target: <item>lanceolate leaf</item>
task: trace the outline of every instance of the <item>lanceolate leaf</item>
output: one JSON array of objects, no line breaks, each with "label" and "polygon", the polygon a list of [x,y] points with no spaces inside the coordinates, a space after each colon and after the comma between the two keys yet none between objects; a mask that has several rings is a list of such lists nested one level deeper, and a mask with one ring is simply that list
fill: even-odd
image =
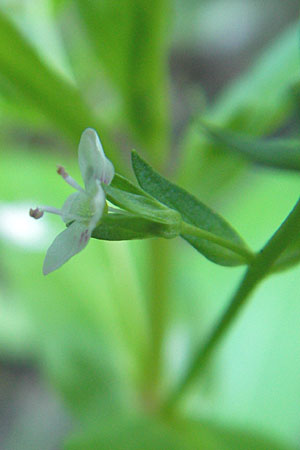
[{"label": "lanceolate leaf", "polygon": [[51,69],[41,58],[36,51],[17,28],[4,13],[0,12],[0,66],[1,78],[12,86],[15,94],[14,98],[19,98],[23,102],[32,106],[59,130],[70,138],[77,145],[82,131],[88,127],[95,127],[101,134],[101,138],[104,143],[105,148],[112,149],[111,140],[106,138],[105,126],[101,125],[91,112],[77,88]]},{"label": "lanceolate leaf", "polygon": [[[178,211],[181,215],[183,220],[193,225],[222,237],[240,246],[246,248],[245,244],[241,238],[233,228],[223,218],[186,191],[165,179],[151,168],[136,152],[132,152],[132,163],[135,174],[139,183],[143,189],[155,198],[169,207]],[[184,235],[182,237],[207,258],[216,263],[221,265],[230,266],[240,265],[245,263],[243,258],[229,250],[225,249],[214,243],[208,241],[201,238]]]},{"label": "lanceolate leaf", "polygon": [[256,163],[267,166],[290,170],[300,170],[300,140],[279,139],[259,139],[213,126],[202,122],[200,127],[218,147],[220,144],[226,147],[226,149],[234,152]]}]

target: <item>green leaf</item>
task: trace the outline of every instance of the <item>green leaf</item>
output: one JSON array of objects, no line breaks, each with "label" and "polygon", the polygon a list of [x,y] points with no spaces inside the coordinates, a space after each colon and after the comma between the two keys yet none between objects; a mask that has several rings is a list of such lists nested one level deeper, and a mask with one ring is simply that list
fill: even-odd
[{"label": "green leaf", "polygon": [[194,422],[190,423],[177,421],[172,423],[166,423],[151,419],[143,418],[127,420],[115,418],[115,420],[107,421],[107,423],[100,423],[98,429],[93,431],[83,433],[70,439],[66,446],[66,450],[132,450],[136,449],[155,450],[226,450],[239,450],[244,449],[263,450],[267,449],[278,450],[286,450],[291,448],[260,435],[256,435],[249,432],[237,431],[218,426],[205,423]]},{"label": "green leaf", "polygon": [[105,148],[112,149],[111,140],[106,138],[106,130],[91,113],[89,108],[77,88],[50,68],[41,58],[36,51],[12,22],[0,11],[0,66],[1,78],[14,88],[19,100],[33,106],[64,134],[66,135],[77,145],[83,130],[88,127],[93,127],[97,129],[101,135],[101,139],[104,143]]},{"label": "green leaf", "polygon": [[115,420],[107,421],[107,423],[100,423],[98,429],[88,432],[83,433],[72,438],[68,442],[65,447],[66,450],[101,450],[132,450],[136,449],[155,450],[192,450],[177,433],[172,433],[171,429],[163,424],[153,421],[155,420],[139,419],[124,420],[123,418],[115,418]]},{"label": "green leaf", "polygon": [[194,420],[185,420],[174,423],[177,429],[181,431],[190,444],[193,444],[195,449],[197,448],[213,450],[223,449],[230,450],[264,450],[268,449],[277,450],[292,450],[292,446],[287,445],[282,442],[277,442],[276,439],[271,438],[259,432],[241,429],[241,428],[230,426],[227,427],[209,422],[205,421],[201,422]]},{"label": "green leaf", "polygon": [[228,149],[256,163],[266,166],[290,170],[300,170],[300,140],[280,139],[281,138],[269,139],[257,139],[252,137],[227,130],[202,122],[200,126],[204,131],[205,133],[215,144],[224,146]]},{"label": "green leaf", "polygon": [[61,12],[61,10],[69,0],[51,0],[51,6],[54,13],[56,14],[60,12]]},{"label": "green leaf", "polygon": [[244,130],[252,134],[260,135],[274,129],[284,120],[294,107],[294,103],[291,88],[299,78],[299,50],[298,41],[299,25],[297,21],[288,27],[265,48],[254,63],[246,72],[227,86],[209,115],[209,119],[221,123],[225,123],[237,130]]},{"label": "green leaf", "polygon": [[232,155],[224,154],[219,147],[214,146],[204,137],[199,135],[199,123],[203,120],[237,131],[244,132],[254,136],[259,136],[273,131],[284,122],[295,107],[295,101],[292,94],[291,88],[299,78],[299,26],[298,21],[286,29],[269,45],[263,50],[257,59],[245,72],[230,83],[218,97],[217,101],[206,112],[202,111],[187,131],[181,149],[183,161],[181,165],[181,181],[199,186],[199,180],[202,180],[202,189],[206,191],[208,195],[232,180],[233,176],[239,173],[244,164]]},{"label": "green leaf", "polygon": [[163,230],[164,228],[164,237],[171,238],[178,236],[180,231],[181,221],[181,215],[172,209],[167,208],[162,204],[148,196],[141,195],[121,190],[112,186],[105,186],[104,188],[106,192],[108,200],[114,204],[132,213],[139,215],[139,216],[164,225]]},{"label": "green leaf", "polygon": [[108,0],[75,0],[83,25],[100,63],[109,80],[119,92],[123,104],[124,112],[123,116],[128,120],[135,134],[148,151],[156,158],[160,158],[160,154],[166,147],[168,136],[168,113],[166,89],[168,77],[166,39],[169,0],[155,0],[151,2],[144,0],[123,0],[119,2]]},{"label": "green leaf", "polygon": [[122,212],[124,213],[117,213],[104,215],[99,225],[94,230],[92,236],[97,239],[117,241],[124,240],[142,239],[154,237],[162,237],[169,236],[170,228],[168,224],[166,225],[162,223],[152,221],[133,214]]},{"label": "green leaf", "polygon": [[294,240],[286,249],[280,256],[272,268],[272,272],[278,272],[290,269],[292,267],[299,264],[300,262],[300,235],[299,238]]},{"label": "green leaf", "polygon": [[[183,220],[190,224],[220,236],[242,247],[247,248],[241,237],[236,232],[224,219],[182,188],[168,181],[156,172],[134,151],[132,154],[132,163],[133,169],[139,183],[143,189],[155,198],[170,208],[173,208],[181,214]],[[182,237],[192,245],[197,250],[210,260],[218,264],[228,266],[233,266],[245,264],[245,260],[243,258],[229,250],[225,249],[219,245],[197,237],[182,235]]]}]

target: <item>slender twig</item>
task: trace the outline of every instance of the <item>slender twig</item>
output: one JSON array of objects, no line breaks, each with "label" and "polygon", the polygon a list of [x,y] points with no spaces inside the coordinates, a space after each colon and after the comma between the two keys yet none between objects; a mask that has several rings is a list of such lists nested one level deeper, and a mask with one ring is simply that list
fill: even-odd
[{"label": "slender twig", "polygon": [[177,388],[167,400],[164,406],[164,411],[171,411],[190,385],[195,380],[206,363],[219,342],[224,336],[226,332],[239,312],[249,296],[261,281],[269,274],[271,267],[285,249],[300,233],[300,199],[297,204],[279,228],[256,257],[248,269],[241,283],[226,310],[204,344],[196,353],[183,379]]}]

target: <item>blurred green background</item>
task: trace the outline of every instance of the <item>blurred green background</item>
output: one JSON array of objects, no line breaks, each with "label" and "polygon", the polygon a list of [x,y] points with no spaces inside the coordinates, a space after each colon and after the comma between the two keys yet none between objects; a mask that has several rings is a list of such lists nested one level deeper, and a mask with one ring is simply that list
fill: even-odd
[{"label": "blurred green background", "polygon": [[254,249],[259,249],[289,212],[299,195],[298,174],[257,167],[210,144],[196,125],[202,116],[212,123],[255,136],[289,136],[298,133],[298,110],[293,91],[299,81],[298,0],[263,0],[119,0],[0,0],[0,141],[1,145],[0,226],[0,448],[4,450],[105,449],[252,449],[300,448],[300,327],[299,267],[268,279],[254,295],[214,355],[209,366],[180,403],[175,421],[159,418],[159,406],[164,396],[176,386],[191,356],[224,308],[245,268],[225,268],[212,264],[179,239],[111,243],[92,240],[84,252],[47,277],[42,276],[42,263],[47,248],[64,224],[56,217],[45,217],[37,223],[28,217],[28,208],[42,203],[59,207],[71,191],[56,175],[56,164],[63,164],[78,181],[77,147],[82,130],[91,126],[99,133],[106,153],[120,173],[131,177],[130,150],[135,147],[155,168],[190,191],[226,217]]}]

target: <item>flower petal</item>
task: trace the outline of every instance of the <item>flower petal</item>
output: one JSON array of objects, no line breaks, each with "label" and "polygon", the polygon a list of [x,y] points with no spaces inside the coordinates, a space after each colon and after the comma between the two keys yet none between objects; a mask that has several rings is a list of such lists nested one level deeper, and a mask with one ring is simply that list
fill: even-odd
[{"label": "flower petal", "polygon": [[87,190],[89,190],[89,184],[91,179],[94,178],[99,179],[101,183],[110,184],[115,172],[113,165],[109,159],[105,155],[99,138],[95,130],[91,128],[87,128],[82,134],[79,145],[78,157],[80,170]]},{"label": "flower petal", "polygon": [[62,212],[62,218],[65,223],[68,223],[72,221],[80,219],[77,216],[77,210],[76,205],[78,201],[79,193],[77,192],[70,195],[69,195],[63,205],[61,210]]},{"label": "flower petal", "polygon": [[46,275],[51,272],[55,270],[61,266],[66,262],[73,256],[85,248],[90,238],[91,234],[89,228],[82,224],[74,222],[65,230],[57,236],[51,245],[48,250],[44,261],[43,270],[43,274]]},{"label": "flower petal", "polygon": [[90,183],[90,192],[78,192],[70,195],[65,202],[62,208],[62,218],[65,223],[68,223],[75,220],[76,221],[85,224],[92,230],[102,216],[105,204],[105,193],[99,181],[94,178]]}]

